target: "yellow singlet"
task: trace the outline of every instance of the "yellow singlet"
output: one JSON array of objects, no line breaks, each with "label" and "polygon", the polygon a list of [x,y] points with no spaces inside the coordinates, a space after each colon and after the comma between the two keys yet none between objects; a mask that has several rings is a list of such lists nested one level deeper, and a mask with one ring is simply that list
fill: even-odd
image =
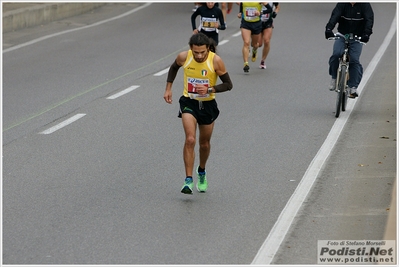
[{"label": "yellow singlet", "polygon": [[184,85],[183,96],[187,97],[201,101],[209,101],[215,99],[215,93],[212,93],[201,96],[196,93],[194,86],[197,84],[203,84],[207,86],[207,87],[211,87],[215,85],[217,80],[218,76],[214,70],[213,61],[215,54],[209,50],[207,60],[201,63],[195,62],[191,48],[188,52],[187,58],[183,66],[184,70]]},{"label": "yellow singlet", "polygon": [[241,8],[243,9],[242,12],[243,19],[248,22],[256,22],[260,20],[260,16],[255,16],[255,11],[261,11],[262,7],[262,4],[259,2],[242,2],[243,7]]}]

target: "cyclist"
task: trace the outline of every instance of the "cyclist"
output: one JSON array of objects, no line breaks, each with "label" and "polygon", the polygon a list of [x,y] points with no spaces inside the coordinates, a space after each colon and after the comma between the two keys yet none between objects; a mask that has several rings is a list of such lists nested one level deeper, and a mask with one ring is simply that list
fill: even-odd
[{"label": "cyclist", "polygon": [[[372,32],[374,21],[374,13],[370,3],[358,3],[352,2],[350,3],[338,3],[333,10],[330,18],[326,26],[325,33],[325,38],[327,39],[334,36],[333,29],[338,22],[338,32],[344,35],[351,34],[361,37],[362,42],[367,43]],[[352,39],[350,40],[349,55],[349,70],[350,76],[347,84],[350,89],[350,98],[356,98],[358,95],[357,88],[362,78],[363,72],[363,68],[359,61],[362,50],[362,45],[358,42]],[[330,83],[329,90],[334,92],[336,84],[337,72],[339,64],[339,59],[345,48],[345,44],[343,39],[339,37],[334,43],[332,55],[329,60],[329,73],[332,79]]]},{"label": "cyclist", "polygon": [[[185,194],[192,194],[193,180],[192,176],[195,154],[194,149],[196,142],[196,129],[199,128],[199,165],[196,171],[198,180],[196,189],[200,192],[205,192],[208,186],[206,175],[205,166],[210,153],[210,141],[215,122],[219,114],[219,110],[215,98],[215,93],[219,93],[231,90],[233,86],[223,61],[215,52],[215,47],[212,39],[202,33],[192,34],[189,42],[190,50],[179,53],[169,70],[167,80],[164,96],[164,100],[171,105],[172,101],[172,86],[175,78],[180,67],[183,67],[184,75],[184,84],[183,95],[179,98],[180,107],[179,116],[182,120],[185,136],[183,154],[186,176],[181,192]],[[222,82],[221,84],[216,84],[218,76]]]},{"label": "cyclist", "polygon": [[262,10],[261,18],[262,22],[262,26],[261,41],[259,47],[261,47],[263,41],[264,48],[263,46],[261,62],[259,67],[262,69],[266,69],[266,66],[265,61],[267,57],[270,50],[270,41],[272,36],[273,28],[274,30],[273,20],[277,15],[280,9],[280,6],[278,2],[268,2],[267,5],[263,5]]},{"label": "cyclist", "polygon": [[[219,41],[219,35],[218,30],[226,30],[225,24],[226,26],[224,19],[222,11],[219,7],[216,6],[214,2],[207,2],[205,5],[201,5],[191,16],[191,22],[194,35],[199,32],[203,33],[214,40],[217,47]],[[196,19],[198,15],[201,17],[200,22],[200,32],[196,26]]]}]

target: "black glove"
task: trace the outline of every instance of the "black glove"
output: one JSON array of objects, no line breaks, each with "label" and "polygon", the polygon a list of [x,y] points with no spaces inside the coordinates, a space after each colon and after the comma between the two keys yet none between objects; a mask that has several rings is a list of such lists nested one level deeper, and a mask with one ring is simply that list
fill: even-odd
[{"label": "black glove", "polygon": [[334,37],[335,36],[332,30],[327,28],[326,27],[325,34],[325,38],[327,39],[331,37]]},{"label": "black glove", "polygon": [[272,14],[272,18],[276,18],[277,14],[278,13],[274,12]]},{"label": "black glove", "polygon": [[363,36],[362,34],[360,41],[366,43],[369,41],[369,35],[365,34]]}]

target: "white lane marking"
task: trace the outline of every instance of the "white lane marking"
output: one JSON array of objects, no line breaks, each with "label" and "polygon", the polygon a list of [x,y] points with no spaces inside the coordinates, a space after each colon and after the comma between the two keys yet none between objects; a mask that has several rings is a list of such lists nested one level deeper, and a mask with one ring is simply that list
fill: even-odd
[{"label": "white lane marking", "polygon": [[365,71],[361,82],[358,87],[359,97],[354,100],[350,100],[347,106],[347,111],[342,113],[339,118],[337,118],[330,132],[322,146],[312,161],[296,189],[279,216],[279,217],[273,227],[251,264],[262,265],[270,265],[273,259],[286,235],[296,215],[306,198],[320,171],[336,143],[350,115],[357,100],[362,96],[361,91],[370,78],[382,56],[387,48],[396,31],[396,14],[390,29],[382,44]]},{"label": "white lane marking", "polygon": [[109,99],[115,99],[134,90],[138,88],[139,87],[140,87],[139,85],[136,85],[132,86],[117,93],[106,98]]},{"label": "white lane marking", "polygon": [[110,21],[118,19],[136,12],[152,4],[153,3],[145,3],[145,4],[127,12],[117,16],[101,21],[85,26],[78,28],[68,30],[57,33],[44,36],[25,43],[14,46],[7,49],[3,50],[3,54],[32,44],[45,40],[49,38],[53,37],[67,33],[80,30],[85,29],[99,25]]},{"label": "white lane marking", "polygon": [[41,134],[50,134],[72,123],[76,121],[86,115],[87,114],[77,114],[72,117],[50,128],[40,133]]},{"label": "white lane marking", "polygon": [[231,35],[234,37],[240,36],[241,35],[241,31],[237,32],[238,33]]},{"label": "white lane marking", "polygon": [[230,41],[228,40],[221,40],[223,41],[219,42],[218,46],[219,44],[219,46],[227,43],[228,42]]},{"label": "white lane marking", "polygon": [[169,67],[159,72],[154,74],[154,76],[160,76],[168,72],[169,71]]}]

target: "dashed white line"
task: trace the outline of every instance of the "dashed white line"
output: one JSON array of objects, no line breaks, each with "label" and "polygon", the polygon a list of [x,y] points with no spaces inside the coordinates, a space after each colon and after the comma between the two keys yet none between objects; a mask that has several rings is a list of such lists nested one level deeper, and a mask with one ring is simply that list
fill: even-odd
[{"label": "dashed white line", "polygon": [[154,74],[154,76],[160,76],[168,72],[169,71],[169,67],[159,72]]},{"label": "dashed white line", "polygon": [[237,32],[238,33],[231,35],[234,37],[240,36],[241,35],[241,31]]},{"label": "dashed white line", "polygon": [[120,93],[117,93],[106,98],[109,99],[115,99],[134,90],[138,88],[139,87],[140,87],[139,85],[136,85],[132,86],[119,92]]},{"label": "dashed white line", "polygon": [[41,134],[50,134],[72,123],[76,121],[86,115],[87,114],[77,114],[72,117],[50,128],[40,133]]},{"label": "dashed white line", "polygon": [[228,42],[230,41],[228,40],[224,40],[220,42],[219,42],[218,46],[219,44],[219,46],[227,43]]}]

